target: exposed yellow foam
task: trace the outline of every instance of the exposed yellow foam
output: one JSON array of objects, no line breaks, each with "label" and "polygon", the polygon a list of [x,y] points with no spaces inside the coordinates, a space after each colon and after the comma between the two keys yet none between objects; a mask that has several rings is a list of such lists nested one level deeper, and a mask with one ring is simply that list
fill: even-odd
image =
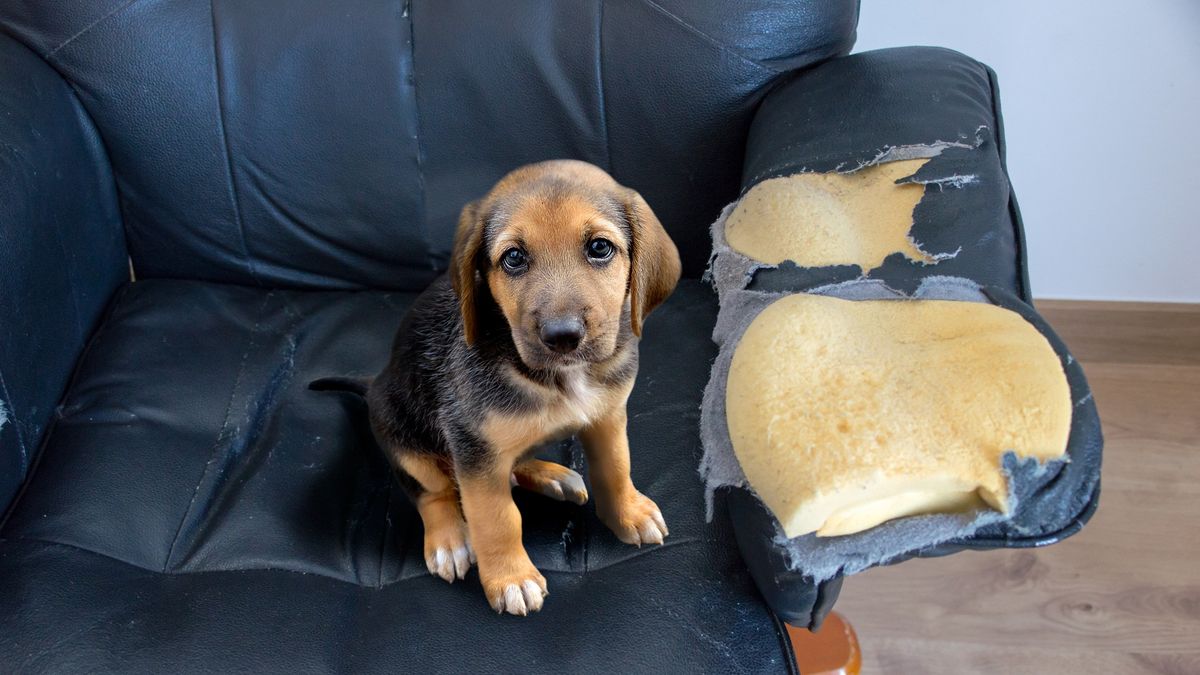
[{"label": "exposed yellow foam", "polygon": [[819,536],[850,534],[899,516],[966,509],[984,504],[1006,512],[1008,489],[1001,465],[1005,451],[1044,461],[1064,456],[1072,412],[1069,387],[1057,356],[1044,336],[1015,312],[982,303],[925,300],[897,301],[852,301],[802,294],[777,300],[754,319],[735,350],[726,388],[728,426],[734,450],[750,484],[780,521],[789,538],[816,531]]},{"label": "exposed yellow foam", "polygon": [[898,252],[915,261],[933,263],[937,261],[919,249],[909,236],[913,223],[913,211],[926,192],[923,184],[895,184],[895,180],[913,175],[927,162],[928,158],[882,163],[849,174],[828,173],[804,173],[767,180],[753,187],[740,201],[728,218],[725,235],[730,247],[755,260],[769,264],[790,260],[802,267],[858,265],[864,273],[880,266],[889,255]]}]

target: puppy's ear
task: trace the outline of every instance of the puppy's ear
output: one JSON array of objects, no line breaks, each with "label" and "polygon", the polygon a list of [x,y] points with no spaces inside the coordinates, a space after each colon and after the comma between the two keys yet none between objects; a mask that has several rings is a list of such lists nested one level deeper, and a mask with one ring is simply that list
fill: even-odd
[{"label": "puppy's ear", "polygon": [[632,229],[630,282],[631,322],[634,335],[641,336],[643,322],[646,316],[667,298],[674,289],[681,275],[681,264],[677,249],[658,219],[639,193],[629,190],[625,202],[626,217]]},{"label": "puppy's ear", "polygon": [[475,201],[467,204],[460,213],[448,270],[452,286],[458,299],[463,325],[465,338],[468,345],[475,345],[477,335],[476,274],[478,263],[478,258],[483,236],[483,223],[480,217],[480,201]]}]

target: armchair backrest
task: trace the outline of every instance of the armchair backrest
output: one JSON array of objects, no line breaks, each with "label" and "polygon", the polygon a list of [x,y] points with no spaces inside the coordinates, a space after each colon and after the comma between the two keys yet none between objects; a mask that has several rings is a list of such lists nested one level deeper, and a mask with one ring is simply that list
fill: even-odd
[{"label": "armchair backrest", "polygon": [[274,287],[419,289],[445,267],[458,210],[512,167],[556,156],[592,161],[644,195],[678,243],[688,276],[700,274],[709,253],[706,225],[736,194],[748,121],[762,92],[788,71],[849,51],[855,35],[858,0],[755,0],[737,3],[678,0],[511,1],[447,0],[61,0],[25,0],[0,7],[0,28],[42,56],[74,87],[106,146],[116,180],[130,254],[138,277],[181,277]]}]

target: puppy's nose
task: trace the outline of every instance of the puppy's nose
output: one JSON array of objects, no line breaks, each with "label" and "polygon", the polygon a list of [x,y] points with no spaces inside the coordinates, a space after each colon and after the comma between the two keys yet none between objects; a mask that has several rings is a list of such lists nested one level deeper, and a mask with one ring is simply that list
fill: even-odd
[{"label": "puppy's nose", "polygon": [[542,342],[553,351],[564,354],[574,351],[578,346],[584,335],[584,325],[579,319],[573,318],[551,319],[542,323],[539,330]]}]

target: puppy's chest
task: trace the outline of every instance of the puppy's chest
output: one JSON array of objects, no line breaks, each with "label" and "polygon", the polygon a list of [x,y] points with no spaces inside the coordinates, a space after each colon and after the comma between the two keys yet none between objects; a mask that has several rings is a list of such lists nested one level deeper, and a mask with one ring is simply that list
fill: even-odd
[{"label": "puppy's chest", "polygon": [[591,424],[608,412],[613,403],[613,392],[597,382],[584,370],[560,373],[554,386],[540,386],[530,393],[535,403],[528,412],[512,414],[489,414],[483,424],[484,435],[503,453],[522,453],[534,446],[563,438]]},{"label": "puppy's chest", "polygon": [[609,398],[608,391],[593,380],[590,374],[583,370],[579,370],[559,375],[557,395],[552,393],[547,398],[545,417],[550,430],[556,427],[568,428],[572,431],[587,426],[604,412]]}]

